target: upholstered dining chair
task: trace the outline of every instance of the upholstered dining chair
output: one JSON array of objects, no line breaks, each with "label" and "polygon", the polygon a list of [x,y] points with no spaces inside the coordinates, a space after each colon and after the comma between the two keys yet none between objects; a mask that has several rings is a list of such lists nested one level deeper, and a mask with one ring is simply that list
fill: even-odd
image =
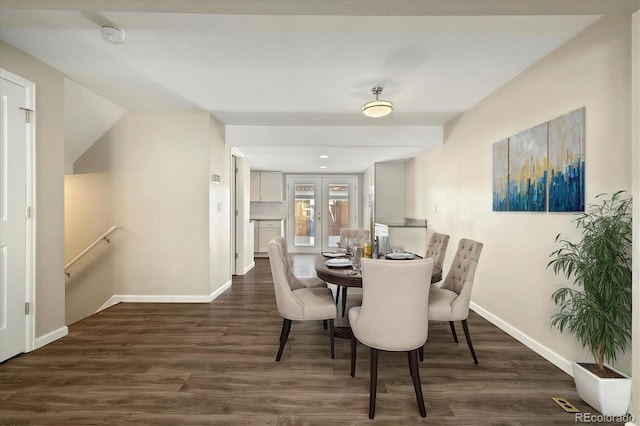
[{"label": "upholstered dining chair", "polygon": [[[355,238],[362,244],[370,239],[370,232],[368,229],[340,228],[340,238],[338,244],[339,247],[346,249],[350,241]],[[347,287],[338,285],[337,288],[335,302],[338,303],[341,293],[342,295],[342,315],[344,318],[346,309],[347,295]]]},{"label": "upholstered dining chair", "polygon": [[331,290],[327,288],[292,288],[290,282],[292,276],[283,255],[281,245],[272,239],[268,245],[269,260],[273,279],[277,308],[283,319],[283,323],[280,338],[280,344],[275,361],[280,361],[284,348],[290,332],[292,321],[322,320],[328,322],[331,358],[334,359],[334,320],[336,316],[336,309]]},{"label": "upholstered dining chair", "polygon": [[374,419],[376,399],[378,351],[404,351],[408,353],[409,367],[420,415],[426,418],[426,411],[420,381],[418,362],[418,349],[424,347],[428,334],[428,305],[423,302],[429,298],[429,286],[425,285],[424,277],[430,275],[434,264],[433,258],[398,262],[388,260],[362,259],[362,274],[363,298],[361,307],[354,307],[349,310],[349,321],[352,333],[351,360],[351,376],[355,377],[356,346],[358,341],[369,347],[371,353],[369,418]]},{"label": "upholstered dining chair", "polygon": [[425,258],[434,258],[434,266],[431,278],[431,284],[436,283],[442,280],[443,265],[450,236],[445,234],[434,232],[431,237],[428,244]]},{"label": "upholstered dining chair", "polygon": [[[474,278],[483,244],[470,239],[461,239],[449,271],[441,287],[430,287],[428,302],[429,310],[429,321],[448,321],[455,343],[458,343],[454,321],[461,321],[467,343],[475,364],[479,363],[473,347],[468,328],[467,320]],[[422,360],[422,351],[419,356]]]},{"label": "upholstered dining chair", "polygon": [[285,263],[289,272],[290,272],[289,283],[292,289],[307,288],[319,288],[317,287],[327,288],[326,282],[316,277],[302,277],[295,275],[291,266],[291,261],[286,240],[283,236],[277,236],[272,240],[280,245]]}]

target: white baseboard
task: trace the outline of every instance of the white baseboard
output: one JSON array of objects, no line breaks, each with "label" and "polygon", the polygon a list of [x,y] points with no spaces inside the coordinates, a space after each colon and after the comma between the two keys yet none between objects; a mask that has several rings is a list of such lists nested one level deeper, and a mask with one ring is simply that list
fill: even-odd
[{"label": "white baseboard", "polygon": [[68,335],[68,328],[69,327],[65,326],[58,329],[36,338],[35,341],[34,350],[44,346],[56,340]]},{"label": "white baseboard", "polygon": [[512,326],[504,321],[500,318],[487,311],[473,302],[471,302],[470,306],[472,310],[514,338],[558,367],[571,376],[573,376],[571,361],[568,360]]},{"label": "white baseboard", "polygon": [[243,276],[255,267],[255,262],[256,261],[252,262],[248,265],[245,268],[242,274]]},{"label": "white baseboard", "polygon": [[96,312],[96,313],[108,308],[118,303],[124,302],[135,303],[209,303],[214,300],[231,286],[232,282],[230,280],[209,295],[112,295]]}]

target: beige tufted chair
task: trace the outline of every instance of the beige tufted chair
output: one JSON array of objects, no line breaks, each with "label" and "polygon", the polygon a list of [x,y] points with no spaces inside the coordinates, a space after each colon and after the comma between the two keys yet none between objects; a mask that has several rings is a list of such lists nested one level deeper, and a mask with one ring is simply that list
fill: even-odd
[{"label": "beige tufted chair", "polygon": [[469,334],[467,321],[474,278],[480,255],[483,248],[483,243],[468,239],[461,239],[452,264],[441,288],[431,287],[429,301],[429,321],[448,321],[455,341],[458,342],[454,321],[461,321],[468,346],[475,364],[478,362]]},{"label": "beige tufted chair", "polygon": [[[338,243],[338,246],[346,249],[349,242],[352,238],[357,238],[362,246],[366,241],[370,240],[370,231],[367,229],[362,229],[342,228],[340,231],[340,239]],[[347,295],[347,286],[337,286],[336,299],[336,305],[342,292],[342,315],[344,318],[346,309]]]},{"label": "beige tufted chair", "polygon": [[431,276],[434,260],[424,259],[409,261],[397,261],[370,259],[362,259],[363,292],[362,307],[354,307],[349,310],[349,321],[352,332],[351,363],[351,376],[355,377],[356,342],[359,341],[371,349],[369,418],[374,419],[376,398],[378,351],[408,351],[409,365],[420,415],[426,418],[426,413],[420,381],[418,362],[418,350],[425,344],[428,334],[428,304],[423,302],[429,298],[429,286],[424,283],[424,276]]},{"label": "beige tufted chair", "polygon": [[322,280],[316,277],[299,277],[293,274],[293,271],[291,267],[291,260],[288,251],[288,246],[286,240],[283,236],[277,236],[272,240],[280,245],[283,255],[287,267],[290,272],[289,283],[292,289],[306,288],[310,288],[327,287],[326,283]]},{"label": "beige tufted chair", "polygon": [[450,237],[449,235],[434,232],[431,237],[427,247],[425,258],[434,258],[434,266],[431,280],[431,284],[436,283],[442,280],[443,263],[445,258],[446,252]]},{"label": "beige tufted chair", "polygon": [[277,307],[279,314],[284,318],[280,338],[280,346],[277,354],[276,361],[280,361],[290,331],[292,320],[304,321],[309,320],[319,320],[328,321],[329,329],[331,358],[334,358],[334,320],[336,316],[336,309],[331,290],[327,288],[303,288],[293,289],[290,284],[291,274],[283,255],[281,245],[272,239],[268,245],[269,260],[273,279]]}]

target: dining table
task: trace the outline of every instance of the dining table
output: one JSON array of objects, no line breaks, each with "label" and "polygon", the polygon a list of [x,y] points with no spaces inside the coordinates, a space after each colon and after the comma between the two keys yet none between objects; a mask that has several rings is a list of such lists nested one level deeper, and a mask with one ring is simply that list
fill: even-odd
[{"label": "dining table", "polygon": [[[316,275],[321,279],[327,282],[348,287],[362,287],[362,276],[359,271],[355,271],[350,267],[340,267],[328,266],[325,262],[331,258],[320,254],[315,261],[315,265]],[[434,267],[431,278],[431,284],[436,283],[442,280],[442,270],[434,265]],[[421,257],[415,254],[416,258],[421,258]],[[400,260],[388,260],[391,261],[402,261]]]},{"label": "dining table", "polygon": [[[315,261],[315,267],[316,275],[325,282],[342,286],[362,288],[362,275],[360,271],[354,271],[350,265],[337,267],[327,265],[326,261],[334,257],[327,256],[320,254]],[[351,339],[351,329],[347,326],[336,326],[334,329],[334,337]],[[439,282],[442,278],[442,270],[434,266],[434,270],[431,277],[431,283]],[[394,260],[383,257],[380,260],[399,262],[404,260]],[[418,254],[413,258],[422,258]]]}]

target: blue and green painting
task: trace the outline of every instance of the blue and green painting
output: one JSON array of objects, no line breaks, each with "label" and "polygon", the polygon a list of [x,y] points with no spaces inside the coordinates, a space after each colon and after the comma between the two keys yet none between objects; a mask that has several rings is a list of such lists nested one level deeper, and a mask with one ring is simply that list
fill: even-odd
[{"label": "blue and green painting", "polygon": [[508,197],[508,139],[504,139],[493,144],[493,211],[507,211],[508,207],[507,203]]},{"label": "blue and green painting", "polygon": [[584,190],[585,186],[584,177],[585,162],[584,151],[584,124],[585,108],[583,107],[553,119],[549,123],[549,212],[567,212],[584,211]]},{"label": "blue and green painting", "polygon": [[509,138],[509,154],[508,211],[546,211],[547,157],[547,139],[548,123],[543,123]]}]

